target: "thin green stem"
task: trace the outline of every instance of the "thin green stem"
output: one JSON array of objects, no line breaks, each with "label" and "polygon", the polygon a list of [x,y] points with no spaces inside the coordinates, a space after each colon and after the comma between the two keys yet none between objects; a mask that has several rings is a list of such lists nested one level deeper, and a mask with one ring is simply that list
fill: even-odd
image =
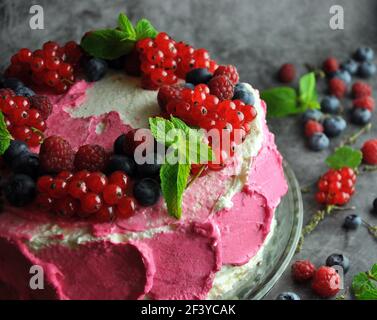
[{"label": "thin green stem", "polygon": [[186,187],[186,190],[199,178],[206,168],[208,166],[204,165],[203,165],[198,172],[188,183]]},{"label": "thin green stem", "polygon": [[359,137],[368,132],[372,129],[372,124],[370,123],[368,124],[353,134],[345,139],[341,142],[339,147],[342,147],[347,145],[351,145],[355,144]]}]

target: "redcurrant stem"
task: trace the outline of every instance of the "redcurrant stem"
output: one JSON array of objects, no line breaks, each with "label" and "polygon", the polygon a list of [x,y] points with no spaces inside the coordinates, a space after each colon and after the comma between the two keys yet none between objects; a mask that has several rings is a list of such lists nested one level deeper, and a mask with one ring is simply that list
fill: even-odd
[{"label": "redcurrant stem", "polygon": [[304,65],[306,69],[310,72],[314,72],[316,76],[316,77],[321,78],[325,78],[326,75],[324,71],[321,69],[311,64],[307,63],[304,64]]},{"label": "redcurrant stem", "polygon": [[75,83],[67,79],[62,79],[62,82],[67,84],[72,85]]},{"label": "redcurrant stem", "polygon": [[377,166],[365,165],[363,165],[360,169],[360,173],[374,172],[377,171]]},{"label": "redcurrant stem", "polygon": [[208,166],[204,165],[203,165],[198,172],[188,183],[186,187],[186,190],[193,184],[196,179],[198,179],[203,172],[206,168]]},{"label": "redcurrant stem", "polygon": [[368,223],[367,221],[363,220],[363,223],[367,228],[369,232],[373,237],[377,239],[377,226],[374,226]]},{"label": "redcurrant stem", "polygon": [[364,134],[368,132],[372,129],[372,125],[373,124],[369,123],[358,131],[344,140],[340,143],[339,147],[342,147],[347,145],[351,145],[355,144],[358,138]]}]

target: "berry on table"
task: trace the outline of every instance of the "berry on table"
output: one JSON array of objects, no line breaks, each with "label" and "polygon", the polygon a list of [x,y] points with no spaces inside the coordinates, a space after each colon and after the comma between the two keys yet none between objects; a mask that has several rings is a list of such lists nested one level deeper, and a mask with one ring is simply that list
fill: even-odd
[{"label": "berry on table", "polygon": [[352,81],[352,77],[350,73],[346,70],[341,70],[343,69],[336,71],[331,75],[331,78],[337,78],[343,81],[346,85],[350,85]]},{"label": "berry on table", "polygon": [[335,78],[337,77],[333,78],[329,81],[329,92],[333,95],[340,99],[344,97],[347,91],[347,87],[345,82],[339,78]]},{"label": "berry on table", "polygon": [[341,108],[340,102],[338,98],[334,96],[327,96],[323,98],[321,102],[321,111],[325,113],[334,114],[340,113],[339,112]]},{"label": "berry on table", "polygon": [[284,293],[280,293],[276,298],[276,300],[289,300],[287,301],[294,300],[301,300],[299,296],[295,293],[291,292],[282,292]]},{"label": "berry on table", "polygon": [[364,82],[360,81],[356,82],[352,85],[352,95],[355,99],[364,97],[373,95],[372,94],[372,87],[368,84]]},{"label": "berry on table", "polygon": [[347,230],[355,230],[362,224],[362,220],[361,217],[355,214],[353,214],[346,216],[346,217],[343,224],[343,228],[344,228]]},{"label": "berry on table", "polygon": [[98,145],[84,145],[79,148],[75,156],[74,163],[75,169],[79,171],[82,170],[87,170],[91,172],[100,171],[104,171],[105,169],[108,157],[107,153],[103,147]]},{"label": "berry on table", "polygon": [[187,73],[186,78],[186,82],[195,85],[202,84],[206,84],[210,81],[213,76],[206,68],[196,68],[198,69],[194,69]]},{"label": "berry on table", "polygon": [[12,206],[19,207],[23,207],[31,203],[34,199],[36,195],[36,185],[34,181],[31,177],[21,174],[15,174],[10,177],[6,182],[3,188],[3,191],[6,199]]},{"label": "berry on table", "polygon": [[363,155],[363,159],[364,163],[371,165],[377,165],[377,139],[372,139],[365,142],[361,149]]},{"label": "berry on table", "polygon": [[329,137],[336,137],[338,136],[346,129],[347,125],[346,121],[340,116],[331,116],[333,117],[326,118],[323,123],[324,130],[325,134]]},{"label": "berry on table", "polygon": [[356,60],[361,62],[368,61],[372,61],[374,58],[374,50],[368,47],[359,47],[354,54],[355,61]]},{"label": "berry on table", "polygon": [[363,97],[359,98],[353,100],[353,107],[356,108],[362,108],[370,110],[368,111],[373,111],[375,108],[375,101],[372,97],[368,96]]},{"label": "berry on table", "polygon": [[339,275],[334,268],[326,266],[321,266],[316,272],[313,279],[312,286],[313,291],[318,295],[325,298],[331,297],[336,295],[340,290],[341,280]]},{"label": "berry on table", "polygon": [[[214,77],[219,76],[227,76],[230,81],[231,81],[233,85],[236,85],[239,81],[239,75],[237,70],[235,66],[231,65],[222,65],[218,67],[214,74]],[[193,82],[189,81],[187,82],[191,82],[191,83]]]},{"label": "berry on table", "polygon": [[294,65],[289,63],[287,63],[282,65],[278,72],[278,80],[283,83],[288,83],[293,82],[296,76],[296,69]]},{"label": "berry on table", "polygon": [[359,76],[363,78],[369,78],[373,76],[376,73],[377,69],[376,65],[370,62],[363,62],[359,65],[358,74]]},{"label": "berry on table", "polygon": [[292,266],[291,270],[292,276],[296,281],[303,282],[309,280],[313,277],[316,270],[315,266],[308,260],[300,260],[295,262]]},{"label": "berry on table", "polygon": [[305,135],[306,137],[310,137],[316,133],[321,133],[325,130],[324,129],[321,123],[317,122],[313,120],[310,120],[306,122],[305,127]]},{"label": "berry on table", "polygon": [[234,93],[234,86],[227,76],[221,75],[222,76],[217,76],[212,78],[209,82],[208,85],[211,94],[216,96],[220,101],[229,100],[233,99]]},{"label": "berry on table", "polygon": [[326,266],[331,267],[335,266],[339,266],[343,268],[344,273],[347,273],[350,267],[350,262],[348,258],[345,255],[336,253],[335,254],[331,254],[326,260]]},{"label": "berry on table", "polygon": [[135,183],[133,191],[133,195],[140,205],[147,207],[148,206],[152,206],[157,203],[160,197],[161,191],[160,192],[160,187],[157,181],[150,178],[146,178],[144,179],[139,181]]},{"label": "berry on table", "polygon": [[327,136],[323,133],[314,133],[309,139],[309,146],[311,150],[316,151],[321,151],[328,148],[330,144],[330,142]]},{"label": "berry on table", "polygon": [[337,59],[333,57],[328,57],[323,63],[322,67],[326,74],[330,74],[333,73],[339,69],[339,63]]},{"label": "berry on table", "polygon": [[104,77],[107,71],[108,67],[107,62],[104,60],[97,58],[92,58],[84,64],[84,70],[86,77],[87,78],[89,82],[94,82],[98,81]]},{"label": "berry on table", "polygon": [[353,59],[349,59],[341,64],[341,69],[344,70],[348,71],[350,75],[355,75],[357,73],[358,69],[358,63],[354,60]]},{"label": "berry on table", "polygon": [[371,121],[372,115],[371,111],[367,110],[369,109],[361,108],[355,108],[351,110],[351,122],[356,125],[365,125],[369,123]]},{"label": "berry on table", "polygon": [[308,121],[311,120],[312,120],[319,122],[322,118],[323,116],[322,112],[316,109],[307,109],[302,116],[302,120],[304,124]]}]

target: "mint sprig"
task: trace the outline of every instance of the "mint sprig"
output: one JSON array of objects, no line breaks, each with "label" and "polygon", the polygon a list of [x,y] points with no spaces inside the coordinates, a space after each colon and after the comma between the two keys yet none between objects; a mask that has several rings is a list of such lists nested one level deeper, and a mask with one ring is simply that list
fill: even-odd
[{"label": "mint sprig", "polygon": [[103,29],[90,32],[81,40],[81,47],[89,54],[94,57],[109,60],[113,60],[131,52],[137,41],[148,37],[155,38],[158,32],[157,31],[148,20],[144,19],[139,20],[135,27],[125,14],[121,13],[118,18],[118,27],[114,29]]},{"label": "mint sprig", "polygon": [[361,164],[362,160],[362,155],[361,151],[348,146],[344,146],[339,148],[331,155],[325,160],[326,163],[329,167],[337,170],[343,168],[343,167],[347,167],[355,169]]},{"label": "mint sprig", "polygon": [[283,117],[302,113],[309,109],[319,109],[320,106],[318,100],[318,96],[316,88],[316,81],[315,74],[312,72],[301,77],[299,81],[299,87],[297,91],[290,87],[279,87],[266,90],[261,93],[261,97],[267,104],[267,114],[271,117]]},{"label": "mint sprig", "polygon": [[167,154],[165,161],[160,171],[161,187],[164,198],[168,209],[168,213],[175,218],[180,219],[182,215],[182,203],[183,195],[188,183],[188,178],[190,174],[191,164],[205,163],[213,159],[213,155],[212,150],[208,144],[203,141],[203,136],[200,131],[191,128],[178,118],[172,117],[169,120],[159,117],[149,119],[150,128],[153,136],[158,142],[163,144],[169,148]]},{"label": "mint sprig", "polygon": [[10,144],[12,137],[7,128],[4,117],[2,112],[0,112],[0,155],[3,155],[4,153],[8,148]]},{"label": "mint sprig", "polygon": [[352,289],[356,299],[361,300],[377,300],[377,263],[372,266],[370,271],[366,272],[362,272],[358,274],[353,278],[352,285]]}]

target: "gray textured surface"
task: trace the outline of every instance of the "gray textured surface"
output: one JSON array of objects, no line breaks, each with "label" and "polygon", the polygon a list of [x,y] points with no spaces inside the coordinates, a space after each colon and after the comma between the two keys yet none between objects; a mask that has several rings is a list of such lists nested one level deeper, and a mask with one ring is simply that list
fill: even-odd
[{"label": "gray textured surface", "polygon": [[[187,0],[183,1],[173,0],[130,0],[126,1],[116,0],[104,2],[100,0],[86,1],[67,0],[63,1],[40,0],[37,3],[42,5],[45,11],[45,31],[30,31],[28,20],[28,11],[33,1],[13,0],[0,0],[0,66],[4,66],[12,54],[21,47],[38,48],[46,39],[65,41],[72,39],[78,40],[85,31],[106,26],[113,26],[118,13],[123,10],[134,20],[144,16],[150,19],[158,29],[168,31],[174,38],[184,40],[198,47],[206,47],[218,61],[237,65],[243,80],[249,82],[261,89],[276,85],[273,80],[273,74],[281,63],[290,61],[302,66],[306,62],[317,64],[332,53],[343,60],[359,45],[368,45],[376,49],[377,24],[375,18],[377,4],[376,0],[340,0],[336,1],[316,0]],[[307,239],[303,251],[295,258],[309,258],[317,264],[322,264],[328,255],[334,252],[344,252],[351,260],[351,268],[346,278],[346,285],[350,284],[351,277],[357,272],[367,270],[372,263],[377,262],[377,243],[367,232],[365,228],[347,234],[340,228],[346,213],[340,213],[330,217]],[[324,159],[328,152],[312,153],[305,148],[302,132],[296,118],[269,121],[272,131],[276,133],[277,143],[282,153],[295,171],[301,184],[306,185],[316,180],[319,174],[325,171]],[[357,206],[357,213],[372,224],[377,224],[377,217],[369,213],[372,200],[377,196],[376,183],[377,173],[360,177],[356,195],[351,204]],[[303,299],[315,298],[307,286],[298,286],[293,283],[288,270],[267,297],[273,299],[280,291],[293,290],[299,293]],[[345,6],[345,30],[332,31],[329,27],[329,7],[335,3]],[[317,207],[313,200],[312,194],[304,195],[305,217],[306,222]],[[368,135],[377,137],[377,127]],[[349,127],[348,132],[356,131],[356,127]],[[376,79],[370,81],[376,89]],[[368,138],[363,136],[358,145]],[[331,145],[336,146],[338,141],[333,141]],[[350,105],[349,99],[344,105]],[[376,116],[372,121],[376,124]]]}]

